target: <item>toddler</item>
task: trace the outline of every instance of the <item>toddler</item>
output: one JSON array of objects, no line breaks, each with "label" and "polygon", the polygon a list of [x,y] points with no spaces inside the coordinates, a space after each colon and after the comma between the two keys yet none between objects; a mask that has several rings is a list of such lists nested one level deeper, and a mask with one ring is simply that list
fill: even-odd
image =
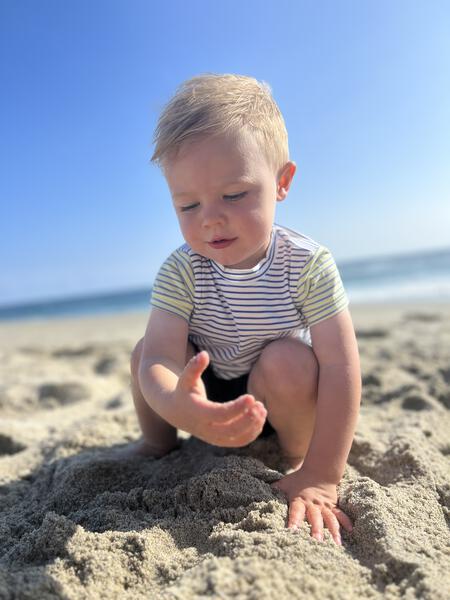
[{"label": "toddler", "polygon": [[276,432],[281,451],[292,467],[289,473],[273,485],[285,493],[289,504],[287,527],[297,529],[305,518],[311,526],[311,535],[322,541],[324,524],[337,544],[341,544],[340,525],[351,532],[352,525],[348,516],[337,506],[337,490],[351,446],[359,410],[361,387],[359,357],[348,302],[334,259],[326,247],[300,233],[274,223],[276,203],[286,199],[297,167],[289,158],[288,141],[284,120],[267,84],[248,76],[205,74],[185,81],[162,111],[155,134],[155,150],[151,161],[159,165],[166,179],[185,244],[174,251],[161,266],[152,291],[152,308],[144,338],[138,342],[131,359],[133,397],[143,437],[127,452],[161,457],[177,446],[177,428],[185,431],[208,443],[225,447],[243,447],[260,436]]}]

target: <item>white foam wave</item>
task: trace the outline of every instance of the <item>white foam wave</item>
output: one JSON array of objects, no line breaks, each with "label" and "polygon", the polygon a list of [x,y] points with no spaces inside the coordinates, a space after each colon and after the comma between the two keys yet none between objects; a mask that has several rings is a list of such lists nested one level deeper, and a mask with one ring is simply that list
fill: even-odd
[{"label": "white foam wave", "polygon": [[414,301],[418,300],[435,301],[441,302],[450,301],[450,276],[446,276],[441,275],[431,278],[425,278],[413,279],[400,282],[378,282],[378,284],[362,285],[354,285],[350,284],[346,286],[347,293],[351,302],[359,303],[370,302],[397,301]]}]

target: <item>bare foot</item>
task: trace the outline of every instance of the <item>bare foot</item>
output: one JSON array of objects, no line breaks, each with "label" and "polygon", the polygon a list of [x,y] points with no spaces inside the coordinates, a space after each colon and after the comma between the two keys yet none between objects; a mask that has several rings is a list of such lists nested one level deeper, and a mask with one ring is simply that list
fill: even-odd
[{"label": "bare foot", "polygon": [[120,459],[125,459],[137,456],[160,458],[180,446],[178,443],[173,446],[165,448],[160,448],[149,444],[145,440],[141,439],[136,442],[132,442],[123,448],[115,452],[115,456]]}]

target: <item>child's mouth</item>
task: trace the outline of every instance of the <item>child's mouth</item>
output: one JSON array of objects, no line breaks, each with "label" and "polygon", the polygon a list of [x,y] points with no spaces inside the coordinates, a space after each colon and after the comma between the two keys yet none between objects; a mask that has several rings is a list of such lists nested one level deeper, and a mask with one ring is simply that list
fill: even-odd
[{"label": "child's mouth", "polygon": [[234,242],[237,238],[232,238],[234,239],[227,239],[217,240],[210,242],[208,242],[210,246],[216,249],[221,249],[227,247]]}]

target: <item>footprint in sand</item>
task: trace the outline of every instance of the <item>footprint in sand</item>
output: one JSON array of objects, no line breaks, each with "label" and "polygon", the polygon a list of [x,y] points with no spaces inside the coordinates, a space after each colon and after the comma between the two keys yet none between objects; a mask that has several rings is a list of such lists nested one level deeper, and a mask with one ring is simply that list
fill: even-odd
[{"label": "footprint in sand", "polygon": [[82,357],[87,356],[93,354],[96,350],[95,346],[90,345],[86,345],[88,346],[84,346],[76,348],[63,348],[56,350],[52,352],[52,356],[56,358],[63,358]]},{"label": "footprint in sand", "polygon": [[38,394],[39,402],[45,407],[53,407],[75,403],[89,398],[90,392],[86,386],[76,383],[64,383],[60,384],[48,383],[41,385],[38,389]]},{"label": "footprint in sand", "polygon": [[442,320],[442,315],[435,313],[419,312],[414,313],[408,313],[404,315],[403,320],[406,321],[415,321],[427,323],[433,322],[437,322]]},{"label": "footprint in sand", "polygon": [[439,449],[442,454],[442,455],[446,456],[450,456],[450,444],[446,444],[446,445],[440,448]]},{"label": "footprint in sand", "polygon": [[369,329],[365,330],[356,329],[356,337],[359,339],[369,339],[384,338],[389,335],[389,331],[384,329],[378,328],[373,329]]},{"label": "footprint in sand", "polygon": [[381,379],[379,376],[373,373],[369,373],[369,374],[363,376],[362,381],[362,383],[364,387],[368,386],[381,387],[382,384]]},{"label": "footprint in sand", "polygon": [[94,367],[94,371],[98,374],[103,375],[108,375],[114,373],[118,368],[118,361],[116,357],[112,356],[107,356],[100,358],[96,363]]},{"label": "footprint in sand", "polygon": [[0,433],[0,456],[9,455],[13,455],[18,453],[26,449],[26,446],[15,440],[10,436],[2,433]]},{"label": "footprint in sand", "polygon": [[418,394],[411,394],[404,398],[402,402],[402,408],[404,409],[418,411],[427,410],[431,410],[434,408],[431,402],[425,397]]},{"label": "footprint in sand", "polygon": [[117,408],[120,408],[124,403],[123,399],[120,395],[111,399],[106,403],[105,408],[109,410],[113,410]]}]

